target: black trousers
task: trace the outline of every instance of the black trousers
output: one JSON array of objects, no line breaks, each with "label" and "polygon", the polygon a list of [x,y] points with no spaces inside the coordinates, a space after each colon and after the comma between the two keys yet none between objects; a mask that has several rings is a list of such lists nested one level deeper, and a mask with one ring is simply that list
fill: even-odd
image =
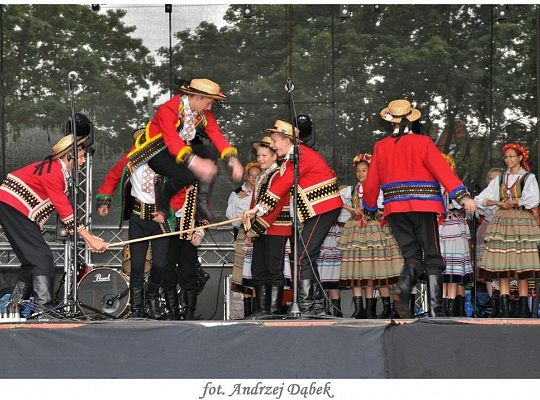
[{"label": "black trousers", "polygon": [[284,286],[285,282],[283,273],[284,265],[285,247],[288,236],[272,236],[265,235],[253,240],[253,256],[251,265],[252,279],[253,286],[267,285],[278,286]]},{"label": "black trousers", "polygon": [[445,269],[445,263],[440,251],[439,235],[437,219],[437,214],[429,212],[407,212],[390,214],[387,218],[390,223],[393,233],[402,253],[406,266],[407,264],[414,269],[417,280],[424,272],[428,275],[437,275],[442,273]]},{"label": "black trousers", "polygon": [[[144,284],[144,268],[146,261],[146,256],[149,244],[151,242],[152,250],[151,270],[149,279],[154,283],[158,284],[162,281],[164,272],[167,264],[167,257],[169,238],[163,238],[133,243],[130,244],[131,264],[130,288],[142,288]],[[138,215],[132,214],[129,220],[129,239],[134,239],[162,233],[158,223],[152,221],[142,220]]]},{"label": "black trousers", "polygon": [[36,276],[45,276],[49,278],[51,283],[51,289],[54,278],[54,258],[51,249],[45,240],[38,225],[34,222],[6,203],[0,202],[0,223],[12,248],[21,264],[18,280],[32,286],[32,279]]},{"label": "black trousers", "polygon": [[163,290],[168,291],[175,290],[178,283],[183,291],[198,289],[198,281],[196,271],[199,264],[198,260],[197,249],[189,240],[184,240],[177,237],[173,237],[169,239],[170,241],[168,255],[168,261],[163,282]]},{"label": "black trousers", "polygon": [[320,253],[322,245],[330,229],[336,222],[342,208],[339,208],[313,217],[304,222],[303,230],[300,233],[298,247],[299,257],[298,261],[299,265],[299,280],[303,280],[319,278],[319,275],[316,260]]},{"label": "black trousers", "polygon": [[[164,186],[162,191],[163,199],[160,199],[160,204],[168,204],[171,197],[183,188],[195,182],[197,177],[183,164],[177,164],[175,158],[169,153],[168,149],[164,149],[154,156],[148,161],[148,165],[158,174],[169,178]],[[212,159],[217,161],[218,155],[217,151],[213,145],[205,145],[201,143],[191,144],[193,153],[201,157]]]}]

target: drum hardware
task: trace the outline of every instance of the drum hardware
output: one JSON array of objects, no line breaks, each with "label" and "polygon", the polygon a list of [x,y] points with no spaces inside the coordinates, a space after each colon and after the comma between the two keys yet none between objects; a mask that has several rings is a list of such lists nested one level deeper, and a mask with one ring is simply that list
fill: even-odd
[{"label": "drum hardware", "polygon": [[128,312],[129,308],[129,276],[110,268],[100,267],[94,269],[86,274],[80,281],[78,285],[79,293],[79,298],[81,302],[81,308],[88,310],[114,318],[120,318]]}]

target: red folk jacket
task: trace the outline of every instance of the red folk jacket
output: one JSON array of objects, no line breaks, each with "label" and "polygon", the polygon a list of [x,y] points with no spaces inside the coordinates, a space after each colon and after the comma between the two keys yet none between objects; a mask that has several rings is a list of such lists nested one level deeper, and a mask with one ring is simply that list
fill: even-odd
[{"label": "red folk jacket", "polygon": [[[297,214],[300,222],[304,222],[308,219],[320,214],[328,212],[342,207],[343,203],[340,196],[335,172],[329,166],[324,158],[316,151],[304,145],[299,145],[299,151],[300,155],[299,170]],[[294,183],[294,166],[288,158],[282,165],[279,172],[266,192],[258,202],[259,206],[267,211],[274,209],[282,198],[288,195],[291,190]]]},{"label": "red folk jacket", "polygon": [[379,141],[375,144],[367,179],[363,186],[364,190],[363,204],[367,211],[377,211],[377,198],[381,188],[384,196],[384,215],[405,212],[430,212],[446,214],[446,209],[441,192],[441,184],[448,189],[450,199],[456,199],[459,203],[464,198],[470,196],[466,188],[452,170],[430,138],[426,136],[411,133],[401,136],[396,142],[396,137],[389,136]]},{"label": "red folk jacket", "polygon": [[[60,159],[52,161],[43,165],[42,173],[35,173],[42,161],[36,162],[8,174],[0,186],[0,201],[9,205],[42,227],[55,209],[70,233],[72,233],[74,226],[73,209],[67,195],[68,185]],[[77,228],[84,227],[79,221]]]},{"label": "red folk jacket", "polygon": [[[128,157],[134,168],[147,161],[166,147],[169,152],[175,159],[178,164],[185,161],[192,152],[191,146],[183,141],[179,135],[177,129],[182,127],[184,116],[183,112],[182,95],[176,95],[159,107],[151,122],[147,125],[145,133],[139,137],[135,144],[128,154]],[[213,114],[206,109],[204,112],[199,112],[195,124],[196,127],[202,124],[209,139],[219,152],[222,159],[237,155],[237,149],[232,146],[224,136]]]}]

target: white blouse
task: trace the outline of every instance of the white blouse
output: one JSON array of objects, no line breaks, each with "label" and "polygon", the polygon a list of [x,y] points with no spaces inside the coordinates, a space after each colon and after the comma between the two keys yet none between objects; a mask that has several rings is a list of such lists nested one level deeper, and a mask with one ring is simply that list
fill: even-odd
[{"label": "white blouse", "polygon": [[[349,185],[340,190],[340,195],[345,205],[352,207],[352,186]],[[343,223],[348,221],[351,217],[351,213],[343,207],[340,214],[338,218],[338,222]],[[358,191],[359,201],[361,206],[361,201],[363,197],[363,186],[358,184],[353,187]],[[383,202],[383,194],[381,189],[378,196],[377,205],[379,209],[384,209]]]},{"label": "white blouse", "polygon": [[[488,200],[500,201],[500,179],[504,179],[508,187],[512,187],[518,180],[528,172],[521,168],[517,174],[512,174],[507,170],[502,177],[495,177],[481,193],[474,198],[474,200],[480,212],[489,214],[489,208],[495,207],[495,210],[499,208],[496,206],[486,206],[487,199]],[[531,209],[537,206],[540,202],[540,192],[537,180],[533,173],[529,173],[524,185],[521,197],[518,204],[527,209]]]},{"label": "white blouse", "polygon": [[[248,189],[245,183],[244,183],[241,188],[248,195],[243,198],[240,198],[239,194],[235,193],[234,191],[230,194],[226,211],[226,218],[231,219],[238,217],[250,208],[251,201],[253,194],[252,190]],[[236,221],[231,224],[236,228],[240,228],[243,222],[239,221]]]}]

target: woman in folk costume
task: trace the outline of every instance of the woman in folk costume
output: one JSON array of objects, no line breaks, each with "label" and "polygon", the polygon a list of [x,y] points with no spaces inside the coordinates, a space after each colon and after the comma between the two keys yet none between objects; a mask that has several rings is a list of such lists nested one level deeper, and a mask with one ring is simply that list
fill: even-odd
[{"label": "woman in folk costume", "polygon": [[[445,315],[449,317],[465,316],[463,311],[464,307],[464,285],[472,279],[473,272],[469,249],[470,231],[463,208],[454,200],[450,201],[446,190],[443,186],[443,197],[445,200],[447,211],[446,217],[439,223],[439,236],[441,252],[446,264],[446,268],[443,274],[443,297]],[[456,164],[454,158],[446,154],[442,154],[454,172],[456,171]]]},{"label": "woman in folk costume", "polygon": [[421,112],[411,106],[410,101],[399,99],[390,102],[380,113],[381,118],[392,124],[393,130],[392,134],[376,142],[368,176],[364,185],[365,196],[362,201],[367,214],[377,212],[377,198],[382,188],[384,199],[384,214],[388,221],[405,261],[398,281],[393,290],[394,298],[394,307],[401,317],[411,317],[409,305],[410,292],[420,276],[425,273],[428,280],[430,317],[444,317],[442,303],[442,273],[446,267],[440,252],[438,235],[437,214],[446,213],[440,189],[441,184],[448,190],[450,199],[456,199],[465,209],[468,214],[476,211],[475,204],[463,183],[456,177],[430,137],[416,134],[412,131],[412,122],[420,118]]},{"label": "woman in folk costume", "polygon": [[[388,227],[382,228],[376,214],[367,219],[363,212],[362,200],[364,195],[363,184],[367,177],[372,156],[368,153],[355,155],[353,162],[358,182],[341,190],[341,195],[344,202],[344,206],[340,219],[345,215],[348,219],[344,226],[337,246],[342,252],[342,265],[339,284],[342,287],[352,287],[353,293],[353,301],[355,309],[351,317],[356,319],[365,318],[371,319],[376,318],[376,298],[374,298],[374,288],[379,286],[383,303],[383,311],[379,318],[390,318],[391,310],[390,295],[388,285],[397,282],[403,263],[399,248]],[[363,288],[365,289],[366,301],[365,310],[363,305],[362,292]],[[380,196],[377,207],[382,208],[382,198]]]},{"label": "woman in folk costume", "polygon": [[[287,195],[280,200],[272,211],[265,215],[257,217],[253,220],[251,228],[246,233],[246,242],[253,242],[253,257],[251,267],[253,286],[255,290],[256,309],[253,313],[252,318],[264,317],[270,315],[280,315],[285,285],[290,285],[290,265],[288,255],[290,251],[289,239],[292,234],[292,222],[290,218],[289,208],[290,200]],[[280,169],[277,163],[277,153],[271,148],[271,139],[268,135],[261,140],[252,142],[252,146],[257,152],[257,160],[262,170],[257,180],[253,204],[258,203],[261,198],[265,196],[274,179],[279,176]]]},{"label": "woman in folk costume", "polygon": [[[231,285],[231,290],[242,293],[244,297],[244,317],[246,317],[251,313],[252,307],[252,283],[251,266],[253,251],[253,247],[252,243],[246,243],[245,236],[245,232],[242,226],[241,222],[236,222],[232,224],[235,231],[235,256],[232,274]],[[254,193],[257,179],[261,172],[259,164],[255,162],[250,162],[245,167],[245,183],[230,194],[226,211],[226,218],[232,219],[242,215],[245,211],[249,209],[254,197]]]},{"label": "woman in folk costume", "polygon": [[540,259],[537,246],[540,241],[540,234],[538,210],[540,195],[538,184],[535,175],[530,172],[528,161],[529,154],[526,148],[518,144],[511,143],[503,146],[504,159],[507,169],[502,177],[493,179],[485,189],[475,199],[480,207],[497,206],[498,210],[487,229],[485,237],[486,248],[479,272],[479,276],[485,279],[500,279],[501,305],[501,317],[506,318],[510,317],[509,305],[510,279],[518,279],[519,306],[516,316],[520,318],[530,318],[531,314],[528,305],[528,279],[540,279]]},{"label": "woman in folk costume", "polygon": [[[478,214],[480,222],[477,232],[476,261],[477,275],[478,273],[478,265],[480,265],[484,255],[486,246],[484,240],[487,229],[498,208],[497,206],[482,207],[479,205],[477,214]],[[497,295],[493,295],[494,283],[491,279],[479,279],[485,282],[487,292],[490,298],[491,304],[491,312],[490,317],[497,318],[499,314],[499,299],[498,288],[497,291]],[[505,171],[501,168],[491,168],[488,172],[485,179],[485,184],[488,185],[493,179],[501,176]],[[478,196],[474,197],[476,202]]]}]

